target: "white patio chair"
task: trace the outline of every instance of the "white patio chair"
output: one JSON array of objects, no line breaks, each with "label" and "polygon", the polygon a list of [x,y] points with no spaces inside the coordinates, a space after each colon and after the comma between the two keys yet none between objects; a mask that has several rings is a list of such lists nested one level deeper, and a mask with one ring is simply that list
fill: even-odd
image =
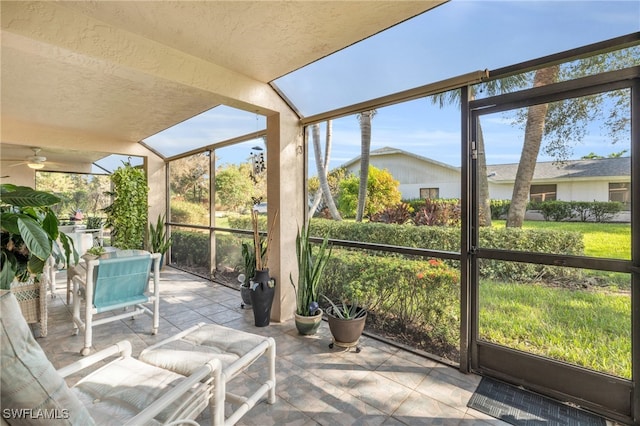
[{"label": "white patio chair", "polygon": [[[1,333],[0,338],[0,357],[2,364],[0,405],[9,417],[14,413],[14,418],[7,418],[9,424],[30,424],[34,421],[51,425],[106,425],[189,424],[209,406],[212,426],[222,425],[224,420],[224,400],[223,389],[217,384],[222,383],[220,360],[210,359],[200,364],[192,374],[186,376],[154,366],[131,357],[131,344],[127,341],[123,341],[56,371],[32,335],[13,293],[0,290]],[[64,379],[97,364],[102,366],[77,382],[73,387],[69,388]],[[114,356],[118,357],[105,365],[103,360]]]},{"label": "white patio chair", "polygon": [[[132,318],[137,315],[146,314],[152,316],[153,321],[151,333],[155,335],[159,327],[159,266],[160,254],[156,253],[152,254],[141,250],[127,250],[108,254],[109,258],[88,260],[84,265],[84,269],[73,277],[73,311],[74,335],[80,330],[84,332],[84,346],[81,351],[81,355],[87,355],[90,351],[92,344],[92,328],[102,324],[126,318]],[[135,309],[123,313],[94,320],[93,316],[103,312],[126,309],[131,307]],[[150,271],[153,264],[153,293],[149,288]],[[153,302],[153,311],[142,304]],[[83,299],[85,302],[83,314],[81,317],[80,308]]]}]

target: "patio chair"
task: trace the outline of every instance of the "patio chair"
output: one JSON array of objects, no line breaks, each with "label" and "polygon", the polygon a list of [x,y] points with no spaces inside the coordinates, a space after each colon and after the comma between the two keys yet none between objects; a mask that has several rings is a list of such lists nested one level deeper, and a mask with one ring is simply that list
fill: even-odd
[{"label": "patio chair", "polygon": [[[73,311],[74,335],[81,329],[84,333],[84,346],[81,351],[81,355],[88,355],[92,344],[92,327],[126,318],[133,318],[138,315],[145,314],[152,316],[153,320],[151,333],[155,335],[159,327],[159,266],[160,254],[153,254],[140,250],[126,250],[107,254],[108,258],[95,259],[86,261],[84,267],[84,273],[79,273],[73,276]],[[107,316],[94,320],[93,316],[102,313],[122,309],[126,312],[117,315]],[[153,264],[153,294],[149,289],[150,273]],[[153,302],[153,311],[142,304],[149,302]],[[80,313],[82,299],[85,303],[82,319]],[[132,312],[126,309],[133,307]]]},{"label": "patio chair", "polygon": [[[212,425],[221,425],[224,420],[224,396],[218,385],[221,381],[221,365],[218,359],[210,359],[200,364],[191,375],[186,376],[148,364],[131,357],[131,344],[127,341],[122,341],[56,371],[32,335],[13,294],[6,291],[0,293],[1,318],[0,358],[2,365],[0,406],[4,409],[2,419],[11,424],[92,425],[196,424],[192,421],[209,406]],[[100,367],[87,375],[70,388],[64,379],[96,364]],[[103,361],[112,356],[117,357],[105,365]]]},{"label": "patio chair", "polygon": [[[74,232],[70,232],[65,234],[73,241],[74,247],[79,256],[84,255],[93,245],[93,235],[86,233]],[[70,296],[72,292],[71,288],[72,286],[72,279],[82,268],[77,265],[66,265],[66,270],[67,286],[66,297],[67,305],[70,305]],[[80,260],[80,265],[84,263],[83,259]]]},{"label": "patio chair", "polygon": [[[157,344],[150,346],[142,351],[139,358],[143,362],[184,375],[192,374],[201,363],[213,358],[220,360],[222,365],[221,380],[218,387],[222,396],[232,409],[224,421],[225,426],[234,425],[266,395],[268,404],[274,404],[276,400],[275,388],[276,384],[275,365],[276,352],[275,341],[272,337],[266,337],[228,328],[220,325],[200,323]],[[253,387],[246,386],[247,391],[245,395],[238,395],[227,391],[227,386],[230,381],[243,373],[264,354],[266,360],[259,384]]]}]

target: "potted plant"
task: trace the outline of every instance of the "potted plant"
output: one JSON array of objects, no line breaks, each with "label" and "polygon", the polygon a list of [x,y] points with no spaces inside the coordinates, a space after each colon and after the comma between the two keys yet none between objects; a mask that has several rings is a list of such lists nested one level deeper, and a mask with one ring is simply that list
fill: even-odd
[{"label": "potted plant", "polygon": [[367,315],[366,309],[358,304],[357,299],[350,303],[344,300],[338,305],[323,295],[330,305],[326,310],[330,330],[333,337],[333,341],[329,346],[331,349],[334,345],[346,348],[356,347],[356,352],[360,352],[360,348],[358,345],[359,339],[364,329]]},{"label": "potted plant", "polygon": [[165,215],[159,215],[155,227],[151,222],[149,225],[149,230],[148,235],[149,237],[147,246],[150,252],[155,253],[161,253],[160,264],[160,268],[162,268],[165,254],[172,244],[172,237],[167,237],[165,225]]},{"label": "potted plant", "polygon": [[106,253],[106,250],[101,246],[94,246],[90,248],[86,251],[86,252],[82,257],[86,260],[90,260],[99,258],[101,256]]},{"label": "potted plant", "polygon": [[290,274],[290,280],[296,295],[296,303],[295,322],[298,332],[303,335],[311,335],[316,333],[322,319],[323,312],[319,305],[319,299],[323,272],[331,255],[332,248],[326,236],[315,254],[310,240],[309,229],[308,225],[298,230],[296,241],[296,251],[298,266],[298,273],[297,286]]},{"label": "potted plant", "polygon": [[31,188],[2,183],[0,187],[0,236],[1,242],[0,265],[0,289],[17,293],[20,306],[28,323],[41,322],[41,335],[46,336],[46,302],[45,296],[46,290],[45,281],[42,277],[48,260],[52,256],[56,264],[64,257],[56,241],[60,241],[65,250],[67,264],[69,264],[72,256],[77,264],[78,255],[73,246],[73,242],[64,234],[58,231],[58,220],[51,207],[61,201],[57,196],[46,192],[36,191]]},{"label": "potted plant", "polygon": [[269,276],[268,260],[269,256],[271,239],[273,236],[273,229],[278,213],[277,209],[267,235],[268,239],[265,243],[258,229],[258,211],[254,209],[252,213],[253,243],[253,247],[255,262],[255,269],[253,277],[249,280],[250,295],[252,308],[254,315],[254,322],[257,327],[269,326],[271,307],[275,293],[275,280]]},{"label": "potted plant", "polygon": [[[255,252],[252,246],[246,242],[241,243],[241,254],[243,259],[243,263],[241,267],[242,271],[238,276],[238,279],[240,283],[240,287],[242,302],[241,307],[251,306],[250,285],[251,278],[255,276],[256,263]],[[266,251],[266,246],[263,245],[262,252],[262,256],[264,256]]]}]

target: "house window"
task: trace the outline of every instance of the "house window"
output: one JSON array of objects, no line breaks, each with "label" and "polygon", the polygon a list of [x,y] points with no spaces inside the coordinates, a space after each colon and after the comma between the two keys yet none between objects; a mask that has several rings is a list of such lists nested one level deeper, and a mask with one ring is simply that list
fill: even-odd
[{"label": "house window", "polygon": [[609,201],[617,201],[622,203],[626,206],[630,206],[631,196],[630,183],[609,183]]},{"label": "house window", "polygon": [[435,199],[439,198],[439,188],[421,188],[420,191],[420,198],[423,199]]},{"label": "house window", "polygon": [[550,184],[546,185],[530,185],[530,202],[536,202],[551,201],[556,200],[556,194],[557,186],[554,184]]}]

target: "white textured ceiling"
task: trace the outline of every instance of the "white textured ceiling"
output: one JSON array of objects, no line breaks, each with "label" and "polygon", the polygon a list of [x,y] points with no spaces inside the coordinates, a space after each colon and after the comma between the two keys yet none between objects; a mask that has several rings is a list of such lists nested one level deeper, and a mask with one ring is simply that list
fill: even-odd
[{"label": "white textured ceiling", "polygon": [[[262,99],[253,92],[270,90],[268,82],[436,6],[444,1],[137,1],[19,2],[2,1],[1,111],[3,124],[15,122],[51,127],[134,143],[222,103],[247,109],[246,99]],[[19,134],[2,132],[2,144],[47,145],[47,140],[21,140]],[[3,149],[0,153],[6,161],[9,150]],[[205,84],[190,84],[197,80]]]}]

